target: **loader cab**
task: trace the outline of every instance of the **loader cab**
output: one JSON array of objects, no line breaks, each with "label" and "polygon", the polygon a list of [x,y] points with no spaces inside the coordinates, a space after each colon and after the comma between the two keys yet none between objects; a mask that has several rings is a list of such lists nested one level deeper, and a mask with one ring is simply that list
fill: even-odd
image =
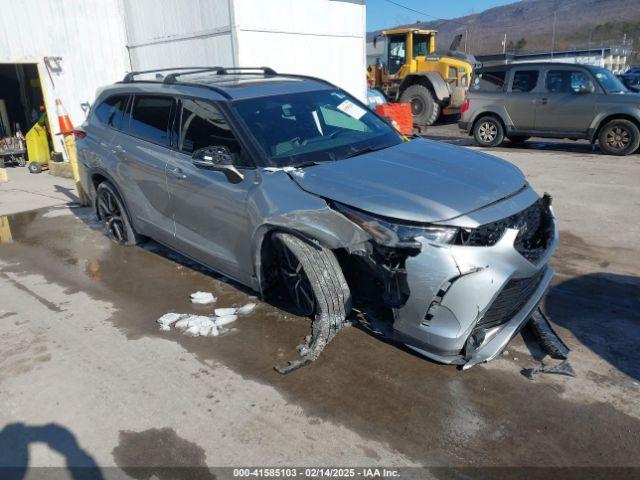
[{"label": "loader cab", "polygon": [[384,31],[383,34],[387,39],[387,69],[389,75],[395,75],[406,65],[409,71],[415,71],[415,65],[410,64],[417,60],[423,60],[429,55],[435,52],[435,39],[436,31],[428,30],[406,29],[393,30]]}]

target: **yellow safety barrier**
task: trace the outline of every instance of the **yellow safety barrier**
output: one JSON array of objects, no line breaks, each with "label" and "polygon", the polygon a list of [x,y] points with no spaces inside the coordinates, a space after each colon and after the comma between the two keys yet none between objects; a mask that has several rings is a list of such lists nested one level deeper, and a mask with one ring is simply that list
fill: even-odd
[{"label": "yellow safety barrier", "polygon": [[65,134],[64,137],[65,148],[71,165],[76,188],[80,204],[86,206],[90,205],[88,198],[81,184],[78,165],[77,152],[75,142],[75,138],[73,134]]},{"label": "yellow safety barrier", "polygon": [[8,216],[0,216],[0,244],[5,243],[9,243],[13,241],[13,239]]}]

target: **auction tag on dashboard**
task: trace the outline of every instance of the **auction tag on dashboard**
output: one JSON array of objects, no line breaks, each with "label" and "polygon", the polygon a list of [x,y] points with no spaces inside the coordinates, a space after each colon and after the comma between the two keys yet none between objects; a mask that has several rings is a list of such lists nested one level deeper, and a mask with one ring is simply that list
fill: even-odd
[{"label": "auction tag on dashboard", "polygon": [[366,110],[357,105],[350,101],[351,100],[346,99],[341,103],[337,107],[337,109],[348,115],[353,118],[358,120],[366,114]]}]

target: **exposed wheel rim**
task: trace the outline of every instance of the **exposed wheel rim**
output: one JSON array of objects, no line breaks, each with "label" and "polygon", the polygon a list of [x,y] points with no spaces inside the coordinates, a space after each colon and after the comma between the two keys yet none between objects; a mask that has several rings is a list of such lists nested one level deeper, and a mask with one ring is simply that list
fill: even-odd
[{"label": "exposed wheel rim", "polygon": [[313,314],[315,310],[315,298],[310,284],[298,259],[286,246],[282,245],[280,259],[280,275],[290,296],[301,316],[309,316]]},{"label": "exposed wheel rim", "polygon": [[426,109],[426,107],[425,103],[422,98],[418,97],[415,97],[411,99],[412,114],[415,116],[418,116],[422,114]]},{"label": "exposed wheel rim", "polygon": [[123,217],[123,213],[116,198],[110,191],[104,189],[99,192],[97,200],[97,208],[100,219],[104,222],[106,234],[113,240],[120,244],[126,243],[127,239],[126,229]]},{"label": "exposed wheel rim", "polygon": [[496,124],[492,122],[482,122],[478,130],[478,135],[481,140],[486,143],[490,143],[495,140],[498,134],[498,129]]},{"label": "exposed wheel rim", "polygon": [[631,141],[631,133],[628,129],[623,126],[616,125],[611,128],[607,131],[606,138],[606,143],[609,148],[616,151],[622,151],[626,149],[630,145]]}]

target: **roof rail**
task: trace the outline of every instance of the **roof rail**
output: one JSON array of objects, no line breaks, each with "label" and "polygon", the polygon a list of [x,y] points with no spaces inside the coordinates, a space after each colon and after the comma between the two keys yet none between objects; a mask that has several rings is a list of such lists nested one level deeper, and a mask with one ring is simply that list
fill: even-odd
[{"label": "roof rail", "polygon": [[228,74],[231,72],[239,74],[249,74],[255,71],[261,71],[266,75],[278,75],[278,73],[273,69],[269,67],[263,67],[229,67],[223,68],[216,73],[219,75],[223,75]]},{"label": "roof rail", "polygon": [[203,73],[210,72],[217,72],[219,73],[225,69],[222,67],[217,66],[215,67],[193,67],[190,71],[182,72],[178,72],[169,74],[164,78],[163,83],[171,84],[176,83],[177,78],[182,75],[187,75]]},{"label": "roof rail", "polygon": [[[121,82],[128,83],[134,81],[136,75],[151,73],[157,73],[170,71],[183,70],[193,70],[198,69],[203,70],[201,69],[213,68],[211,67],[201,67],[195,66],[197,67],[178,67],[168,68],[154,69],[138,71],[133,71],[126,74]],[[218,66],[214,68],[219,68]]]}]

